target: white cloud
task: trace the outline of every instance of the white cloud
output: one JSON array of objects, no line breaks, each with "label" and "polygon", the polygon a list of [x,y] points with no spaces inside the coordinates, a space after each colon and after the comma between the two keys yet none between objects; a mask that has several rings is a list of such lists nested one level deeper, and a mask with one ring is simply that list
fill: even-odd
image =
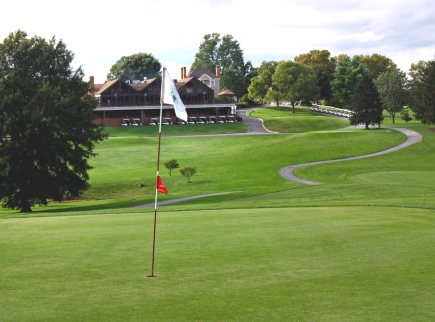
[{"label": "white cloud", "polygon": [[370,0],[364,1],[342,0],[271,0],[264,2],[241,0],[223,0],[219,1],[205,0],[150,0],[131,2],[123,2],[112,0],[90,2],[82,0],[77,0],[67,7],[56,1],[44,0],[36,1],[24,0],[18,3],[8,2],[2,5],[2,18],[0,22],[0,38],[4,39],[9,33],[21,28],[31,36],[35,34],[49,39],[54,35],[65,42],[69,50],[75,53],[75,66],[82,65],[87,76],[94,75],[96,83],[103,82],[111,66],[121,57],[139,52],[151,53],[168,69],[172,78],[179,78],[181,66],[189,69],[204,35],[210,33],[230,34],[239,42],[246,61],[250,60],[254,66],[260,65],[263,60],[274,60],[291,59],[312,49],[328,49],[333,56],[342,53],[350,55],[379,53],[392,59],[406,72],[412,63],[433,59],[435,54],[435,7],[431,0],[416,0],[411,2],[403,0]]}]

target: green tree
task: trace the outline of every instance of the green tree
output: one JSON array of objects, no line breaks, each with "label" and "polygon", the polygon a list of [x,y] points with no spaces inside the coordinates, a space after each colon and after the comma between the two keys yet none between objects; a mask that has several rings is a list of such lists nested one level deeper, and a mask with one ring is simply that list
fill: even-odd
[{"label": "green tree", "polygon": [[220,58],[218,56],[218,49],[221,42],[220,33],[213,33],[211,34],[207,34],[203,36],[203,41],[200,45],[198,51],[195,55],[195,59],[191,66],[190,71],[198,69],[204,68],[212,72],[216,71],[215,70],[216,66],[221,66],[221,68],[225,68],[221,64]]},{"label": "green tree", "polygon": [[[410,100],[412,101],[416,98],[415,92],[422,80],[424,70],[427,68],[429,62],[427,61],[420,60],[417,64],[412,63],[408,73],[409,79]],[[410,103],[411,107],[415,104],[412,102]]]},{"label": "green tree", "polygon": [[320,89],[320,99],[324,100],[325,104],[329,104],[329,102],[332,97],[331,81],[333,80],[336,64],[336,58],[332,57],[328,50],[312,50],[307,53],[299,55],[294,58],[294,61],[310,66],[315,70],[317,79],[317,84]]},{"label": "green tree", "polygon": [[383,104],[384,109],[388,111],[393,124],[395,124],[395,116],[403,110],[403,106],[407,103],[409,94],[407,77],[405,73],[398,69],[393,70],[384,72],[379,75],[379,76],[374,82],[380,97]]},{"label": "green tree", "polygon": [[368,74],[364,74],[361,78],[355,89],[354,95],[352,97],[352,107],[353,113],[350,119],[350,125],[357,125],[362,123],[365,125],[365,129],[369,129],[369,124],[376,124],[380,125],[383,119],[382,112],[383,111],[382,106],[376,87],[373,82],[372,77]]},{"label": "green tree", "polygon": [[275,86],[273,85],[273,81],[272,77],[275,72],[278,62],[274,61],[263,61],[258,69],[258,76],[252,78],[250,84],[248,88],[248,97],[255,101],[264,100],[268,100],[274,102],[279,106],[279,94],[276,90]]},{"label": "green tree", "polygon": [[397,65],[389,58],[385,56],[379,54],[373,53],[375,54],[361,56],[362,61],[363,63],[368,69],[371,73],[372,79],[376,79],[380,76],[379,75],[388,71],[392,71],[397,69]]},{"label": "green tree", "polygon": [[141,80],[145,78],[151,78],[160,77],[161,64],[152,54],[144,53],[140,52],[129,56],[124,56],[119,59],[110,69],[110,71],[107,75],[107,80],[119,79],[126,80]]},{"label": "green tree", "polygon": [[179,170],[182,175],[188,180],[187,183],[191,183],[191,177],[197,172],[197,168],[195,167],[186,167],[180,170]]},{"label": "green tree", "polygon": [[421,81],[423,74],[424,70],[428,67],[428,63],[430,62],[421,60],[416,64],[412,63],[410,69],[408,73],[410,77],[411,86],[413,86],[414,83],[417,83]]},{"label": "green tree", "polygon": [[407,125],[409,124],[407,123],[413,119],[409,112],[409,108],[406,106],[405,105],[400,113],[401,115],[401,119],[406,122],[406,126]]},{"label": "green tree", "polygon": [[435,60],[427,62],[425,67],[421,70],[421,74],[418,80],[414,80],[412,84],[414,88],[412,92],[414,97],[412,101],[411,109],[413,110],[415,119],[420,120],[423,124],[430,125],[435,125]]},{"label": "green tree", "polygon": [[331,82],[334,97],[333,100],[335,106],[348,109],[352,109],[352,99],[355,89],[363,75],[367,73],[367,67],[362,62],[361,56],[354,56],[351,58],[346,55],[341,55],[337,57],[337,67],[334,74],[334,78]]},{"label": "green tree", "polygon": [[313,100],[317,99],[320,90],[317,83],[316,73],[312,67],[295,62],[288,60],[290,61],[282,61],[277,65],[276,70],[272,78],[275,86],[280,94],[280,98],[290,101],[292,105],[292,112],[295,113],[295,103],[300,100]]},{"label": "green tree", "polygon": [[61,40],[57,42],[54,37],[48,41],[38,36],[28,38],[25,32],[19,30],[6,37],[0,47],[0,197],[3,207],[19,209],[23,212],[30,212],[33,205],[46,205],[49,199],[60,201],[67,197],[78,196],[89,187],[87,171],[91,168],[87,161],[92,156],[95,143],[104,139],[101,127],[94,124],[94,112],[97,102],[88,94],[91,90],[89,82],[83,81],[84,74],[81,68],[73,70],[71,65],[74,55]]},{"label": "green tree", "polygon": [[191,66],[190,71],[197,69],[205,68],[213,73],[218,65],[220,67],[221,79],[221,87],[223,90],[228,89],[234,92],[239,98],[247,92],[247,85],[245,78],[249,73],[249,64],[245,65],[243,53],[238,42],[231,35],[227,34],[221,37],[219,33],[214,33],[210,34],[206,34],[203,38],[203,42],[200,44],[198,52],[195,55],[195,59]]},{"label": "green tree", "polygon": [[179,164],[177,160],[173,159],[170,160],[164,163],[164,166],[169,170],[169,174],[171,177],[171,173],[172,169],[174,169],[179,168]]}]

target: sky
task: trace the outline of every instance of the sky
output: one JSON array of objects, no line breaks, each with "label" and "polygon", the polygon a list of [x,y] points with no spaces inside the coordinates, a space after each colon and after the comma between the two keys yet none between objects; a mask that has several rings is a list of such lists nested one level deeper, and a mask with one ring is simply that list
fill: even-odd
[{"label": "sky", "polygon": [[72,64],[74,68],[83,67],[86,79],[93,75],[96,83],[104,83],[112,65],[123,56],[129,56],[140,52],[151,54],[164,66],[168,68],[171,78],[180,78],[182,66],[189,70],[205,34],[218,33],[222,36],[228,34],[238,42],[243,52],[245,62],[250,61],[254,67],[259,67],[263,61],[293,60],[295,56],[317,49],[327,49],[333,57],[340,54],[355,55],[369,55],[376,53],[392,59],[406,73],[412,64],[422,60],[426,61],[435,59],[435,2],[431,0],[280,0],[255,1],[249,0],[117,0],[72,1],[22,0],[17,2],[7,1],[1,5],[0,34],[0,43],[12,32],[19,30],[25,31],[29,37],[36,35],[48,39],[52,38],[61,39],[75,56]]}]

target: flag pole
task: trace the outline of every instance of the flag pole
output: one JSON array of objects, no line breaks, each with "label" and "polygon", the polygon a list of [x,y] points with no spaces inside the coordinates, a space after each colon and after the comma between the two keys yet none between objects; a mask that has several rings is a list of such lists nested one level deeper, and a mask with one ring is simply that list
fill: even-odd
[{"label": "flag pole", "polygon": [[155,277],[154,272],[155,253],[156,233],[157,214],[158,194],[158,185],[157,181],[159,176],[160,158],[161,146],[161,137],[162,117],[162,113],[163,99],[162,99],[164,95],[163,90],[164,92],[164,85],[165,69],[163,66],[162,73],[161,93],[160,102],[160,117],[159,121],[158,144],[158,153],[157,157],[156,178],[156,188],[155,195],[154,218],[153,240],[152,251],[152,271],[150,276],[148,277]]}]

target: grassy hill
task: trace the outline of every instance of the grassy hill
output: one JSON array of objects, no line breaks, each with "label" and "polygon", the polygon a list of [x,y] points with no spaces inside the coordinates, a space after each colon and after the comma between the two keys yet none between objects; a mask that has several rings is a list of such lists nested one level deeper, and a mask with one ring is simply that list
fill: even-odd
[{"label": "grassy hill", "polygon": [[[256,109],[252,116],[261,117],[268,128],[283,134],[211,136],[219,126],[204,125],[163,127],[160,173],[169,191],[167,196],[160,194],[159,201],[208,193],[230,192],[226,194],[161,206],[157,210],[156,277],[150,279],[154,209],[130,207],[154,202],[157,149],[156,135],[150,127],[107,129],[111,138],[97,146],[97,157],[90,161],[94,168],[90,173],[92,188],[82,197],[86,200],[50,204],[46,207],[35,207],[33,214],[25,215],[9,210],[0,210],[0,286],[0,321],[235,321],[296,320],[325,321],[430,321],[435,318],[435,258],[435,166],[434,162],[435,140],[433,128],[414,121],[407,125],[398,120],[395,126],[407,127],[422,134],[422,142],[394,153],[374,158],[306,167],[298,170],[297,175],[309,180],[323,182],[320,186],[308,186],[285,180],[277,174],[281,167],[297,163],[340,158],[383,150],[405,141],[404,134],[386,129],[392,125],[387,118],[381,129],[342,129],[348,126],[347,121],[313,113],[307,108],[298,109],[294,115],[286,109]],[[189,184],[176,168],[171,177],[162,164],[174,157],[182,166],[195,166],[199,169]],[[226,124],[221,130],[227,134],[244,132],[243,124]]]}]

